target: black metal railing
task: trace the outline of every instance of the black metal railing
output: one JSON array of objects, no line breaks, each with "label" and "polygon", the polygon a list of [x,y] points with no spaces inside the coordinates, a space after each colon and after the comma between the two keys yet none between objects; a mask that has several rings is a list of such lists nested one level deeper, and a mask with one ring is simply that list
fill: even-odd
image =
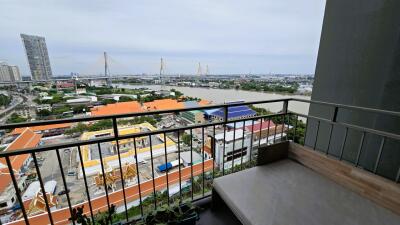
[{"label": "black metal railing", "polygon": [[[332,127],[328,135],[328,150],[325,154],[342,160],[346,144],[351,137],[347,134],[353,130],[362,132],[362,138],[357,153],[357,158],[353,166],[359,166],[359,161],[366,133],[379,136],[382,140],[372,172],[376,174],[380,165],[385,143],[388,140],[400,141],[400,135],[388,132],[342,122],[337,120],[340,109],[348,109],[360,112],[400,117],[400,113],[396,112],[315,101],[287,98],[282,99],[224,104],[173,110],[154,111],[126,114],[67,119],[40,121],[25,123],[0,125],[0,129],[9,130],[16,128],[65,123],[74,123],[112,120],[112,135],[90,139],[43,145],[31,148],[0,152],[0,157],[5,159],[20,208],[15,210],[16,223],[36,224],[39,220],[52,224],[61,222],[66,223],[73,213],[75,208],[84,205],[86,213],[93,223],[99,211],[108,211],[114,204],[124,209],[113,219],[129,222],[141,217],[152,208],[156,209],[161,205],[165,204],[180,203],[188,199],[195,201],[209,196],[214,178],[242,170],[254,166],[257,155],[257,151],[260,147],[282,141],[290,140],[310,147],[316,150],[317,142],[321,135],[319,131],[321,124],[325,123]],[[224,115],[222,119],[199,124],[193,124],[166,129],[150,130],[136,133],[120,134],[118,122],[127,118],[168,114],[177,114],[185,111],[215,109],[223,109]],[[18,184],[19,174],[15,173],[10,159],[21,154],[31,154],[44,199],[45,208],[39,216],[31,217],[21,197],[23,193]],[[36,154],[55,151],[68,206],[62,209],[51,210]],[[76,148],[78,164],[81,169],[86,200],[76,204],[72,204],[71,197],[60,154],[60,150],[66,148]],[[99,174],[105,193],[95,198],[82,154],[82,147],[96,144],[101,168],[95,169]],[[246,106],[269,103],[282,103],[282,109],[279,113],[271,114],[261,114],[251,117],[230,119],[229,114],[231,107],[238,106]],[[134,158],[129,162],[135,164],[136,174],[136,184],[129,186],[128,182],[124,180],[124,165],[121,158],[120,142],[125,140],[133,140],[133,146]],[[120,189],[114,190],[113,184],[108,183],[108,173],[102,151],[102,143],[116,142],[117,167],[112,175],[119,178]],[[300,102],[333,108],[333,116],[329,119],[290,111],[290,102]],[[138,158],[140,154],[137,141],[147,137],[149,151],[150,173],[142,175],[141,162]],[[329,148],[332,143],[332,131],[334,126],[344,127],[345,131],[340,154],[336,155],[329,152]],[[177,137],[175,142],[178,161],[178,166],[172,170],[168,169],[168,135]],[[161,160],[154,153],[154,144],[152,138],[157,135],[162,138],[163,152]],[[316,121],[315,139],[312,145],[307,141],[308,129],[312,129],[308,121]],[[155,160],[161,161],[166,167],[165,173],[156,173]],[[181,158],[183,153],[190,153],[190,158],[187,165],[181,165]],[[179,194],[171,194],[171,185],[178,185]],[[397,174],[393,181],[399,182],[400,171],[399,164],[393,165],[398,168]],[[201,141],[194,143],[194,131],[198,131]],[[205,150],[207,146],[210,150],[207,160]],[[190,183],[190,188],[184,187],[183,182]],[[201,156],[198,162],[194,161],[194,156]],[[184,135],[189,138],[189,142],[184,143]],[[231,132],[227,124],[234,124]],[[399,156],[399,149],[394,149],[395,153]],[[222,135],[222,139],[216,139],[218,134]],[[235,135],[240,130],[242,135]],[[148,179],[141,179],[146,175]],[[235,129],[241,125],[241,129]],[[76,224],[73,219],[71,223]]]}]

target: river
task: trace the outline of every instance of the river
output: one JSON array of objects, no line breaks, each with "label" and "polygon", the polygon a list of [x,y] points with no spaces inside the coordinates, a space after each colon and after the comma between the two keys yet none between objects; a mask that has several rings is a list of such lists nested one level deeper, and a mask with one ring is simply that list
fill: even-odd
[{"label": "river", "polygon": [[[233,101],[248,101],[269,100],[285,98],[294,98],[305,99],[310,100],[310,96],[288,94],[260,92],[250,91],[231,89],[217,89],[209,88],[193,87],[171,86],[164,86],[164,89],[168,90],[173,89],[177,90],[183,93],[184,95],[208,100],[215,104]],[[304,114],[308,114],[309,107],[309,103],[295,102],[293,101],[289,103],[289,110],[295,112]],[[131,89],[146,88],[151,89],[155,91],[160,91],[160,85],[132,85],[119,83],[112,85],[121,88]],[[265,104],[254,105],[256,106],[265,108],[273,112],[279,112],[282,108],[283,103],[269,103]]]}]

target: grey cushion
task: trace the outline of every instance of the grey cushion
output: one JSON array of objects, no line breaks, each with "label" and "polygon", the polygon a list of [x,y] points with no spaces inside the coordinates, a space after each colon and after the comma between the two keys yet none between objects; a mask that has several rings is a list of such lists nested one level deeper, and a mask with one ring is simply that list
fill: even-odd
[{"label": "grey cushion", "polygon": [[244,225],[358,225],[400,225],[400,216],[345,188],[309,169],[297,163],[287,159],[270,164],[256,167],[215,179],[214,184],[214,189],[221,197],[232,211]]}]

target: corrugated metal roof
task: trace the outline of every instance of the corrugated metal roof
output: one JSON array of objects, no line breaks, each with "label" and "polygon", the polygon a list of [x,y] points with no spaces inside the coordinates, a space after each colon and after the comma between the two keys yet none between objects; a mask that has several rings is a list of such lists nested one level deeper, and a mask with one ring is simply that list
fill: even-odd
[{"label": "corrugated metal roof", "polygon": [[[255,116],[257,113],[253,110],[251,109],[247,106],[230,106],[232,107],[228,107],[228,119],[242,117]],[[216,111],[212,113],[211,114],[211,115],[219,117],[224,117],[224,110],[225,109],[221,108]]]}]

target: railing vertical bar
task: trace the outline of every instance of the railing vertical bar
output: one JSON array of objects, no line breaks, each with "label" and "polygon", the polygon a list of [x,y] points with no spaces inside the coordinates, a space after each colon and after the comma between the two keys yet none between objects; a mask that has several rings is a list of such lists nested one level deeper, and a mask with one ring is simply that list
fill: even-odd
[{"label": "railing vertical bar", "polygon": [[[183,199],[182,198],[182,187],[181,189],[182,185],[181,170],[181,164],[179,160],[178,170],[179,170],[179,192],[180,198],[179,202],[182,203]],[[180,130],[178,130],[178,139],[177,137],[178,145],[178,157],[180,161],[181,157],[180,140]]]},{"label": "railing vertical bar", "polygon": [[361,153],[363,146],[365,136],[365,132],[363,132],[362,135],[358,150],[357,154],[356,163],[355,161],[355,166],[358,166],[359,165],[359,161],[361,154]]},{"label": "railing vertical bar", "polygon": [[194,198],[194,185],[193,168],[193,132],[191,128],[190,131],[190,143],[191,159],[191,169],[190,167],[191,171],[191,200],[195,199]]},{"label": "railing vertical bar", "polygon": [[105,188],[106,198],[107,202],[108,210],[110,210],[110,205],[108,191],[108,186],[105,172],[103,159],[102,154],[102,152],[100,142],[97,143],[98,147],[100,160],[102,173],[104,188]]},{"label": "railing vertical bar", "polygon": [[259,134],[258,147],[258,151],[260,149],[261,145],[262,133],[263,119],[263,118],[260,119]]},{"label": "railing vertical bar", "polygon": [[236,122],[234,122],[233,135],[233,139],[232,148],[231,155],[232,163],[231,168],[232,166],[231,170],[231,173],[234,173],[234,156],[235,148],[236,136],[235,138],[236,130]]},{"label": "railing vertical bar", "polygon": [[149,142],[151,161],[152,178],[153,191],[154,203],[154,208],[157,209],[157,198],[155,186],[155,180],[154,169],[153,152],[152,139],[152,135],[149,135]]},{"label": "railing vertical bar", "polygon": [[216,134],[215,125],[213,127],[213,138],[211,142],[211,153],[213,162],[212,169],[212,178],[214,181],[215,171],[215,149],[216,145],[215,134]]},{"label": "railing vertical bar", "polygon": [[253,147],[254,129],[254,119],[252,119],[252,123],[251,127],[252,125],[251,132],[250,148],[249,155],[249,167],[253,166],[252,165],[252,155]]},{"label": "railing vertical bar", "polygon": [[[167,152],[166,135],[165,131],[163,134],[164,146],[165,159],[166,169],[166,174],[167,190],[167,198],[168,202],[167,204],[169,207],[170,203],[169,188],[168,168],[167,165],[168,161]],[[179,164],[180,166],[180,157],[178,157]],[[181,193],[181,185],[179,188],[179,189]],[[179,146],[179,141],[178,144]]]},{"label": "railing vertical bar", "polygon": [[315,140],[314,144],[313,149],[316,150],[316,146],[317,144],[319,131],[320,125],[320,120],[318,120],[316,134]]},{"label": "railing vertical bar", "polygon": [[204,138],[205,138],[204,131],[204,127],[202,127],[202,147],[201,151],[202,155],[202,195],[204,198],[205,192],[205,175],[204,168],[205,170],[204,157],[204,149],[205,145]]},{"label": "railing vertical bar", "polygon": [[[59,150],[60,149],[56,149],[56,153],[58,161],[59,166],[64,188],[67,199],[67,201],[70,212],[71,217],[73,216],[73,212],[71,203],[69,193],[69,191],[67,187],[67,183],[66,181],[64,172],[60,155]],[[75,225],[75,221],[73,219],[72,222]]]},{"label": "railing vertical bar", "polygon": [[87,197],[90,211],[92,222],[94,225],[95,223],[94,216],[92,207],[90,195],[88,186],[87,181],[86,174],[82,157],[81,149],[79,145],[76,147],[79,149],[77,149],[79,157],[81,167],[82,171],[82,174],[84,181],[86,192]]},{"label": "railing vertical bar", "polygon": [[282,115],[282,128],[280,142],[284,141],[283,140],[283,136],[285,124],[284,121],[285,123],[285,115]]},{"label": "railing vertical bar", "polygon": [[329,154],[329,150],[332,137],[333,129],[334,128],[333,124],[331,124],[330,129],[329,135],[328,144],[326,152],[326,156],[327,155]]},{"label": "railing vertical bar", "polygon": [[12,181],[16,194],[19,204],[20,204],[22,213],[26,224],[28,225],[30,224],[27,216],[26,212],[21,196],[21,192],[18,186],[17,180],[16,180],[12,166],[10,160],[9,156],[5,156],[7,165],[9,170],[9,171]]},{"label": "railing vertical bar", "polygon": [[[276,139],[277,127],[277,123],[275,123],[274,132],[274,136],[273,143],[276,143]],[[275,118],[276,118],[276,117],[275,116]]]},{"label": "railing vertical bar", "polygon": [[308,124],[308,120],[310,119],[306,118],[306,122],[304,132],[304,137],[302,138],[304,138],[303,142],[303,146],[305,146],[307,133]]},{"label": "railing vertical bar", "polygon": [[225,152],[226,144],[226,124],[224,124],[223,127],[223,147],[222,162],[223,162],[222,165],[222,175],[225,175],[225,154],[226,150]]},{"label": "railing vertical bar", "polygon": [[140,209],[141,213],[141,217],[145,216],[144,215],[143,210],[143,205],[141,191],[140,176],[138,160],[137,147],[136,142],[136,138],[133,139],[134,145],[135,159],[136,165],[137,181],[138,189],[139,193]]},{"label": "railing vertical bar", "polygon": [[289,138],[288,135],[289,137],[290,122],[290,113],[289,115],[285,115],[285,119],[287,116],[287,123],[286,138],[285,139],[286,141],[290,139]]},{"label": "railing vertical bar", "polygon": [[267,127],[268,125],[267,131],[266,144],[268,147],[269,143],[269,139],[270,131],[270,127],[271,119],[268,119],[268,122]]},{"label": "railing vertical bar", "polygon": [[379,164],[383,150],[386,138],[384,137],[382,137],[382,139],[379,150],[377,158],[375,164],[373,172],[376,174],[376,173],[378,169]]},{"label": "railing vertical bar", "polygon": [[225,159],[226,137],[226,125],[228,121],[228,107],[226,106],[224,106],[224,120],[225,124],[223,125],[224,129],[223,140],[223,157],[222,174],[225,175]]},{"label": "railing vertical bar", "polygon": [[339,158],[341,161],[344,153],[344,151],[347,138],[348,131],[348,127],[347,126],[345,130],[345,134],[341,147],[341,149]]},{"label": "railing vertical bar", "polygon": [[294,129],[293,142],[297,142],[295,141],[296,139],[296,135],[298,123],[298,115],[296,115],[296,117]]},{"label": "railing vertical bar", "polygon": [[38,164],[35,151],[34,153],[33,151],[32,154],[33,159],[37,174],[40,185],[42,192],[46,207],[46,209],[48,213],[49,219],[51,224],[55,224],[54,223],[50,209],[47,196],[46,191],[44,187],[43,181],[40,170]]},{"label": "railing vertical bar", "polygon": [[121,183],[123,195],[124,201],[125,213],[126,221],[128,222],[129,220],[127,204],[126,199],[125,187],[125,183],[123,174],[121,158],[120,153],[120,147],[118,137],[119,137],[118,126],[116,118],[115,117],[111,120],[113,121],[113,126],[114,136],[116,139],[117,152],[119,164],[120,173],[121,179]]},{"label": "railing vertical bar", "polygon": [[245,136],[245,120],[243,121],[242,134],[242,140],[241,155],[241,159],[240,170],[243,170],[243,153],[245,138],[244,134]]}]

